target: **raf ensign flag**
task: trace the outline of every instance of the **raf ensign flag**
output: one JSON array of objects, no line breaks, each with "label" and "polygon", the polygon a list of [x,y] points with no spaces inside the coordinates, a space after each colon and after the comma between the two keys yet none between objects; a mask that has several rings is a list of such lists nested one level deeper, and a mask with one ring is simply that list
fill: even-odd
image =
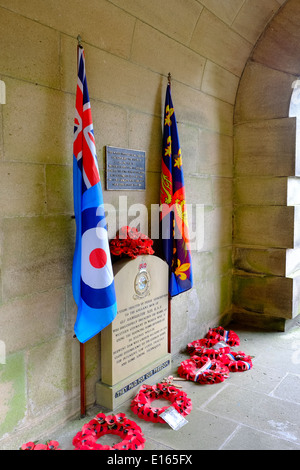
[{"label": "raf ensign flag", "polygon": [[163,251],[165,259],[169,266],[170,277],[169,278],[169,293],[171,297],[175,296],[192,288],[193,283],[191,253],[187,217],[184,180],[182,165],[182,158],[176,119],[171,96],[170,82],[167,87],[164,115],[163,152],[162,159],[161,182],[160,194],[162,239]]},{"label": "raf ensign flag", "polygon": [[78,47],[78,76],[76,96],[76,105],[74,125],[73,160],[73,179],[74,205],[76,224],[76,241],[73,262],[73,271],[72,278],[73,296],[78,308],[74,331],[78,340],[83,344],[94,336],[114,320],[117,310],[115,290],[103,201],[102,190],[98,167],[90,103],[86,78],[84,48]]}]

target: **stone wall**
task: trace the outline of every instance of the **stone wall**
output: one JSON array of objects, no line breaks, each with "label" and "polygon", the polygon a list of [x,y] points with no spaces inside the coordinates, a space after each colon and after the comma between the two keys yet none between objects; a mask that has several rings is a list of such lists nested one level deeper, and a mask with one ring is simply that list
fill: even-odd
[{"label": "stone wall", "polygon": [[298,1],[290,0],[281,10],[264,33],[255,48],[245,68],[240,84],[236,102],[234,136],[235,147],[234,158],[234,239],[233,313],[236,320],[262,327],[273,327],[284,330],[295,322],[295,318],[299,315],[299,225],[299,158],[298,154],[299,138],[299,107],[297,79],[300,73],[299,56],[300,58],[299,37],[300,6]]},{"label": "stone wall", "polygon": [[[5,349],[5,364],[0,364],[0,447],[15,448],[25,440],[37,438],[79,411],[79,344],[73,337],[73,327],[76,315],[71,289],[71,276],[75,231],[72,195],[72,148],[76,82],[76,36],[81,35],[86,54],[87,73],[98,157],[102,178],[104,182],[104,149],[106,145],[145,150],[147,160],[146,193],[113,193],[104,190],[104,201],[120,211],[119,196],[125,196],[129,208],[133,203],[159,204],[159,195],[163,106],[168,73],[172,73],[172,92],[182,147],[187,203],[202,206],[203,215],[197,227],[202,244],[193,253],[194,289],[172,301],[172,353],[176,353],[190,341],[200,337],[231,311],[232,243],[233,112],[238,83],[248,57],[264,27],[285,1],[281,0],[166,0],[140,0],[42,1],[0,0],[0,79],[6,83],[6,104],[0,106],[0,253],[0,340]],[[87,404],[95,401],[95,385],[100,373],[100,335],[87,343]]]}]

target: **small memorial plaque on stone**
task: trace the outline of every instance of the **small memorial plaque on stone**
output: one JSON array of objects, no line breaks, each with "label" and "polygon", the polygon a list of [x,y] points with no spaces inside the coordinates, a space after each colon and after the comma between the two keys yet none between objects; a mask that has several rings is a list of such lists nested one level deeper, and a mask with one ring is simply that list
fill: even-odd
[{"label": "small memorial plaque on stone", "polygon": [[145,175],[145,152],[143,151],[112,147],[106,146],[106,190],[146,190]]},{"label": "small memorial plaque on stone", "polygon": [[113,409],[134,394],[138,387],[145,383],[156,383],[169,374],[171,366],[171,356],[168,350],[168,265],[158,257],[151,255],[144,255],[132,260],[121,260],[114,264],[115,284],[118,308],[118,313],[114,321],[101,332],[101,381],[97,385],[97,402],[105,407]]}]

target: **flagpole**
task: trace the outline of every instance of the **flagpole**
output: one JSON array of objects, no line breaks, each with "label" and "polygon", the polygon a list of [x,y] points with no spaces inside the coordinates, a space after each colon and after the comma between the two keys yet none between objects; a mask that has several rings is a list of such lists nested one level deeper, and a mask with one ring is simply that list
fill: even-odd
[{"label": "flagpole", "polygon": [[[86,394],[85,373],[85,344],[80,342],[80,400],[81,418],[84,418],[86,415]],[[78,54],[79,48],[82,48],[81,41],[82,40],[80,35],[78,35],[77,38],[78,43],[77,48],[77,70],[78,68]]]},{"label": "flagpole", "polygon": [[171,297],[169,293],[168,300],[168,353],[171,353]]},{"label": "flagpole", "polygon": [[86,413],[86,408],[85,397],[86,393],[85,386],[85,344],[81,343],[80,344],[80,385],[81,405],[81,418],[85,417]]},{"label": "flagpole", "polygon": [[[171,300],[172,298],[169,292],[168,297],[168,353],[171,353]],[[171,74],[169,71],[168,76],[168,83],[171,88]]]}]

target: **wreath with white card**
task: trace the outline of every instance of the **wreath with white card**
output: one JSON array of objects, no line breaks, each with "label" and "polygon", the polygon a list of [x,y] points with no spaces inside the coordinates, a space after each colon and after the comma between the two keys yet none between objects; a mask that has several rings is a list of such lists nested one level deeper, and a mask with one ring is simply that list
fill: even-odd
[{"label": "wreath with white card", "polygon": [[[131,410],[139,417],[147,421],[150,421],[156,423],[165,423],[166,421],[160,416],[171,406],[182,416],[186,416],[192,411],[192,403],[190,398],[188,398],[186,393],[174,386],[167,383],[161,383],[154,385],[142,385],[140,390],[131,403]],[[162,399],[166,399],[169,403],[163,407],[158,407],[152,406],[152,402],[157,399]]]}]

